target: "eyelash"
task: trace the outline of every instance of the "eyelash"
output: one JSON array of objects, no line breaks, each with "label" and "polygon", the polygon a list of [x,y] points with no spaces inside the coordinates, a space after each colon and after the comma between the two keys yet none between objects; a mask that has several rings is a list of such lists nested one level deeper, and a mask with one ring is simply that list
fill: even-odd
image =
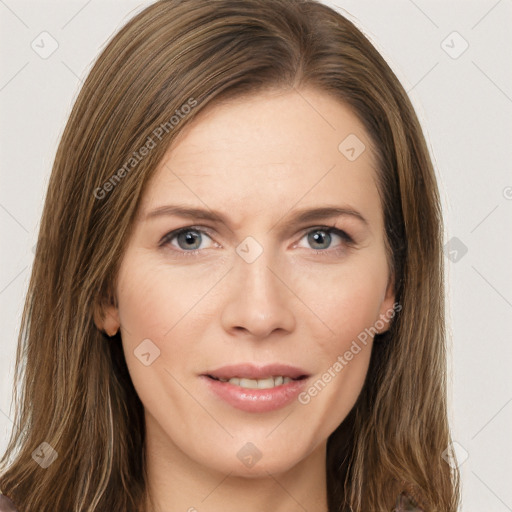
[{"label": "eyelash", "polygon": [[[194,226],[188,226],[168,233],[160,240],[159,247],[170,246],[171,241],[182,233],[191,231],[205,234],[211,238],[210,231],[200,227]],[[301,239],[305,236],[312,232],[318,231],[322,231],[329,234],[334,234],[339,236],[343,240],[346,245],[354,245],[354,239],[344,231],[332,226],[319,226],[308,229],[302,236]],[[205,249],[199,249],[188,251],[172,248],[171,250],[177,252],[180,256],[187,257],[193,257],[198,255],[198,254]],[[341,247],[334,249],[323,249],[325,250],[310,249],[315,254],[323,256],[335,253],[339,253],[345,249]]]}]

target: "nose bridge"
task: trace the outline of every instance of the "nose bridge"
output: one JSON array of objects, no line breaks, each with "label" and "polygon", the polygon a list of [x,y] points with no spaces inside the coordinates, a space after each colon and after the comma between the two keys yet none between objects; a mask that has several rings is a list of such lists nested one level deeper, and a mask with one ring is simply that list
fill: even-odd
[{"label": "nose bridge", "polygon": [[279,259],[277,254],[266,243],[264,248],[262,244],[252,237],[248,237],[240,243],[236,250],[239,257],[236,266],[236,272],[247,293],[252,295],[255,301],[259,296],[270,300],[272,296],[279,295],[280,290],[277,289],[279,284],[274,273],[279,272]]},{"label": "nose bridge", "polygon": [[258,240],[254,237],[246,237],[237,247],[235,261],[232,276],[233,284],[229,298],[223,313],[224,329],[243,328],[258,337],[265,337],[276,329],[290,330],[294,328],[295,321],[291,306],[291,295],[282,281],[286,281],[285,276],[279,275],[282,273],[279,255],[263,241]]}]

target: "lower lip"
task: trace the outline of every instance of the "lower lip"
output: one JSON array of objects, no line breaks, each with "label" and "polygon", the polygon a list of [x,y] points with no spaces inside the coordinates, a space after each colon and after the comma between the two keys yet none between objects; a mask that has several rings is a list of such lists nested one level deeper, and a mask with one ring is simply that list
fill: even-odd
[{"label": "lower lip", "polygon": [[222,399],[235,408],[248,412],[253,412],[258,413],[276,410],[284,407],[292,402],[298,395],[305,386],[308,379],[294,380],[286,384],[267,389],[253,389],[245,388],[226,382],[216,380],[203,375],[201,377],[205,382],[209,389],[217,396]]}]

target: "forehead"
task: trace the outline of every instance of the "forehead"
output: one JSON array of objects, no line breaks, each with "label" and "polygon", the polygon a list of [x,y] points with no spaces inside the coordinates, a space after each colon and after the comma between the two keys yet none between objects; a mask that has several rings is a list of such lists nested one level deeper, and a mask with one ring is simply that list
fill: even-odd
[{"label": "forehead", "polygon": [[359,119],[347,105],[327,94],[313,89],[293,90],[284,91],[269,91],[209,106],[180,133],[162,159],[148,187],[141,210],[145,211],[178,199],[214,209],[237,212],[238,218],[257,215],[265,211],[287,209],[297,202],[303,207],[311,203],[369,203],[379,201],[375,180],[376,174],[375,163],[370,140]]}]

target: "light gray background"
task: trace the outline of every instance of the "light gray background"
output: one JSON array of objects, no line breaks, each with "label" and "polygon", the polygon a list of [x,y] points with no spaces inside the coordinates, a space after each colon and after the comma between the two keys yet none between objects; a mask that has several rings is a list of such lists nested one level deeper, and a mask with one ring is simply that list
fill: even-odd
[{"label": "light gray background", "polygon": [[[365,33],[385,57],[409,93],[422,122],[438,174],[445,217],[448,316],[450,340],[450,418],[463,480],[463,511],[512,511],[512,381],[509,370],[512,359],[511,329],[512,317],[512,158],[512,68],[510,58],[512,46],[512,0],[451,1],[413,0],[380,1],[341,0],[325,2],[349,17]],[[21,312],[30,273],[44,197],[57,145],[73,101],[92,63],[113,33],[152,1],[38,1],[0,0],[0,104],[2,120],[0,130],[0,230],[1,250],[0,295],[1,342],[0,351],[0,452],[4,452],[12,421],[11,394],[15,352]],[[34,40],[42,52],[52,48],[50,36],[39,36],[45,30],[59,43],[55,53],[44,59],[30,47]]]}]

